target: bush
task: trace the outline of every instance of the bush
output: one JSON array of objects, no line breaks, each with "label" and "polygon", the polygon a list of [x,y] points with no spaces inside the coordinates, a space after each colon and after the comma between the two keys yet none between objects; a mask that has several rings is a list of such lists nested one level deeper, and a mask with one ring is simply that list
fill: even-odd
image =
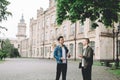
[{"label": "bush", "polygon": [[7,56],[7,55],[4,51],[0,50],[0,60],[2,60],[6,58]]},{"label": "bush", "polygon": [[114,69],[112,70],[116,69],[116,65],[115,67],[116,63],[115,62],[111,62],[113,63],[110,63],[111,67],[111,69]]}]

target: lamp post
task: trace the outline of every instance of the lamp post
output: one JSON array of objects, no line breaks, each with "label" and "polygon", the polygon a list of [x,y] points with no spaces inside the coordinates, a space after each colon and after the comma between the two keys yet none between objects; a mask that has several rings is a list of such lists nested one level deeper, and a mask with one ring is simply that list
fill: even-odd
[{"label": "lamp post", "polygon": [[76,40],[77,28],[77,23],[75,21],[75,35],[74,39],[75,43],[75,55],[74,59],[76,62]]},{"label": "lamp post", "polygon": [[120,67],[119,66],[119,55],[118,48],[120,44],[118,44],[118,36],[120,32],[120,22],[118,26],[117,25],[116,37],[116,58],[115,62],[116,64],[116,68]]},{"label": "lamp post", "polygon": [[114,60],[115,57],[115,31],[114,33],[115,27],[113,25],[113,31],[112,29],[113,35],[113,62],[115,59]]}]

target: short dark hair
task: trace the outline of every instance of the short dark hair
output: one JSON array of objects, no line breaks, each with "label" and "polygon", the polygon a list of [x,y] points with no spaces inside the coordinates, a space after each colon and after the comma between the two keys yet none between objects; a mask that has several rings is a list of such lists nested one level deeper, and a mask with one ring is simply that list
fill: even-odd
[{"label": "short dark hair", "polygon": [[59,36],[57,40],[60,41],[60,38],[63,38],[63,36]]},{"label": "short dark hair", "polygon": [[90,41],[89,38],[84,38],[84,40],[86,40],[89,45]]}]

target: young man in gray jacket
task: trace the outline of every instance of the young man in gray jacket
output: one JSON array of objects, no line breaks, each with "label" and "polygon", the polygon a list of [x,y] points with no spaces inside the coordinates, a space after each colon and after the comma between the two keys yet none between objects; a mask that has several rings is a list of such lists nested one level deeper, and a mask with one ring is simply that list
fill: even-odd
[{"label": "young man in gray jacket", "polygon": [[82,65],[82,72],[83,80],[92,80],[91,77],[92,70],[93,58],[93,49],[88,45],[89,43],[90,42],[88,38],[84,38],[83,45],[84,49],[83,47],[83,51],[82,55],[79,55],[80,58],[81,56],[82,63],[81,67]]}]

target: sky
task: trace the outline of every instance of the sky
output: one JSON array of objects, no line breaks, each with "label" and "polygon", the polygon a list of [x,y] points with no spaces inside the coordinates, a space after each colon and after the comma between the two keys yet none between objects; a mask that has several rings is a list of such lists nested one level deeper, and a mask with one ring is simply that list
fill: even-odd
[{"label": "sky", "polygon": [[8,31],[2,30],[0,28],[1,34],[0,32],[0,37],[9,38],[13,39],[17,37],[16,36],[18,29],[17,31],[18,24],[20,21],[22,15],[23,13],[24,18],[27,28],[27,35],[29,35],[29,23],[31,18],[33,17],[35,20],[37,16],[37,10],[40,9],[41,6],[45,11],[48,7],[49,5],[49,0],[8,0],[11,4],[6,8],[8,8],[8,12],[9,10],[12,14],[12,16],[9,16],[6,22],[5,20],[1,22],[0,21],[0,25],[5,27],[9,30]]}]

